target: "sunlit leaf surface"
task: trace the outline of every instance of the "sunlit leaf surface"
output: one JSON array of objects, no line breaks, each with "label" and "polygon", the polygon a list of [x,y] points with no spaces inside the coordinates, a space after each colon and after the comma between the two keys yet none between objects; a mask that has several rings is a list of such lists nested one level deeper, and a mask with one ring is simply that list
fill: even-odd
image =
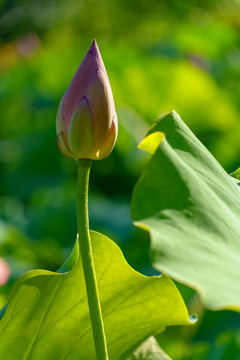
[{"label": "sunlit leaf surface", "polygon": [[175,279],[190,286],[198,291],[205,305],[213,310],[225,308],[240,311],[240,189],[236,184],[236,179],[229,176],[209,152],[187,127],[176,113],[172,112],[158,120],[150,130],[147,137],[139,146],[152,153],[151,137],[155,144],[156,132],[162,132],[166,135],[149,162],[134,190],[132,204],[132,216],[136,225],[149,230],[151,236],[152,258],[155,268],[166,273]]},{"label": "sunlit leaf surface", "polygon": [[[95,359],[94,349],[81,260],[77,242],[71,256],[57,273],[41,270],[37,270],[27,273],[17,281],[10,295],[8,306],[5,314],[0,322],[0,349],[1,359],[17,360],[22,359],[49,359],[53,360],[68,359]],[[126,262],[118,246],[108,238],[96,232],[91,232],[96,272],[98,281],[110,359],[126,359],[127,353],[152,334],[156,334],[162,331],[167,325],[190,324],[187,310],[179,293],[172,281],[165,274],[159,277],[155,276],[149,278],[134,271]]]}]

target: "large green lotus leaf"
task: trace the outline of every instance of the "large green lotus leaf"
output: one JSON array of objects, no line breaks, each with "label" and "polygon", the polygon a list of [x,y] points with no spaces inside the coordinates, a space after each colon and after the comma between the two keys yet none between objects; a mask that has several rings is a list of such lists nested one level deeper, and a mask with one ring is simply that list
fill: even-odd
[{"label": "large green lotus leaf", "polygon": [[152,260],[155,268],[166,273],[178,281],[184,283],[198,291],[206,307],[215,310],[225,308],[240,311],[240,189],[235,178],[229,176],[215,159],[183,122],[177,113],[173,112],[157,120],[139,147],[153,154],[147,166],[135,187],[132,200],[132,217],[136,225],[148,230],[151,237],[151,250]]},{"label": "large green lotus leaf", "polygon": [[[1,360],[17,360],[22,359],[41,360],[45,359],[58,360],[95,359],[94,348],[81,261],[77,242],[72,254],[58,273],[41,270],[37,270],[27,273],[17,281],[11,293],[5,314],[0,322],[0,348]],[[167,325],[190,324],[187,310],[179,292],[171,280],[165,275],[160,276],[146,277],[133,270],[126,262],[118,246],[108,238],[96,232],[91,232],[94,258],[109,352],[110,359],[126,359],[126,354],[149,336],[161,332]]]}]

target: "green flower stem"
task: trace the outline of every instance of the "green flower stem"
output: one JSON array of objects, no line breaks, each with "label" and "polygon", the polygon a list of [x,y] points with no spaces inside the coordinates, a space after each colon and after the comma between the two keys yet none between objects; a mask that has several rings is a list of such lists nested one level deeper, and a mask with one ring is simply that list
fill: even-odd
[{"label": "green flower stem", "polygon": [[77,197],[77,219],[80,249],[84,273],[91,321],[97,360],[109,360],[108,356],[106,340],[99,296],[93,256],[89,228],[88,205],[88,193],[89,175],[92,161],[87,159],[80,159],[78,162],[78,174]]}]

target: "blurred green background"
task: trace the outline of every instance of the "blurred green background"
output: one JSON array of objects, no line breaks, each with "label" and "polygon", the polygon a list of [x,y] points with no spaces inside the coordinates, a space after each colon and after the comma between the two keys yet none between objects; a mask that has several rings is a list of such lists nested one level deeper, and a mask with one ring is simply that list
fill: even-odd
[{"label": "blurred green background", "polygon": [[[147,275],[157,273],[150,267],[148,234],[134,227],[131,222],[130,211],[130,201],[133,188],[147,160],[147,155],[137,149],[137,145],[145,135],[152,123],[161,115],[175,109],[226,170],[231,173],[239,166],[240,132],[240,0],[183,1],[179,0],[103,0],[79,0],[0,0],[0,112],[0,255],[9,263],[12,273],[9,283],[0,289],[0,308],[4,305],[12,285],[21,274],[33,268],[43,268],[55,271],[61,265],[74,243],[76,234],[76,163],[60,155],[56,143],[55,120],[58,104],[94,38],[96,38],[108,73],[115,100],[119,122],[119,134],[116,146],[110,157],[93,165],[90,183],[90,227],[107,235],[118,243],[129,263],[136,269]],[[240,359],[240,314],[224,311],[213,313],[202,308],[195,293],[182,285],[178,285],[191,311],[200,313],[200,322],[193,328],[172,328],[158,338],[161,346],[174,359],[192,359],[225,360]]]}]

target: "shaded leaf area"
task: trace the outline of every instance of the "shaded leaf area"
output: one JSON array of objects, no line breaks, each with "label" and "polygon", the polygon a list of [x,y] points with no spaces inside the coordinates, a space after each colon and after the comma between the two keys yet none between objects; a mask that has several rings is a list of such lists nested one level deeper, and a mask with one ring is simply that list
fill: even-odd
[{"label": "shaded leaf area", "polygon": [[[77,242],[71,255],[57,273],[41,270],[31,271],[22,276],[16,283],[12,290],[5,314],[0,323],[0,346],[1,360],[9,359],[9,353],[12,359],[82,359],[95,359],[94,348],[82,266]],[[108,238],[96,232],[91,232],[93,252],[105,327],[110,359],[126,359],[127,354],[135,348],[150,335],[160,333],[167,325],[190,324],[187,310],[179,292],[173,283],[166,275],[154,276],[149,278],[138,273],[127,264],[118,246]]]},{"label": "shaded leaf area", "polygon": [[[220,165],[183,122],[177,113],[173,112],[157,120],[139,147],[150,152],[154,153],[139,180],[134,190],[132,202],[132,217],[136,225],[149,230],[152,240],[151,244],[153,265],[157,270],[165,272],[178,281],[184,283],[198,291],[205,306],[213,310],[225,308],[240,311],[240,261],[239,257],[240,249],[240,191],[235,179],[228,175]],[[162,135],[156,132],[162,132],[167,135],[161,142]],[[157,148],[156,141],[157,135],[161,144]]]}]

